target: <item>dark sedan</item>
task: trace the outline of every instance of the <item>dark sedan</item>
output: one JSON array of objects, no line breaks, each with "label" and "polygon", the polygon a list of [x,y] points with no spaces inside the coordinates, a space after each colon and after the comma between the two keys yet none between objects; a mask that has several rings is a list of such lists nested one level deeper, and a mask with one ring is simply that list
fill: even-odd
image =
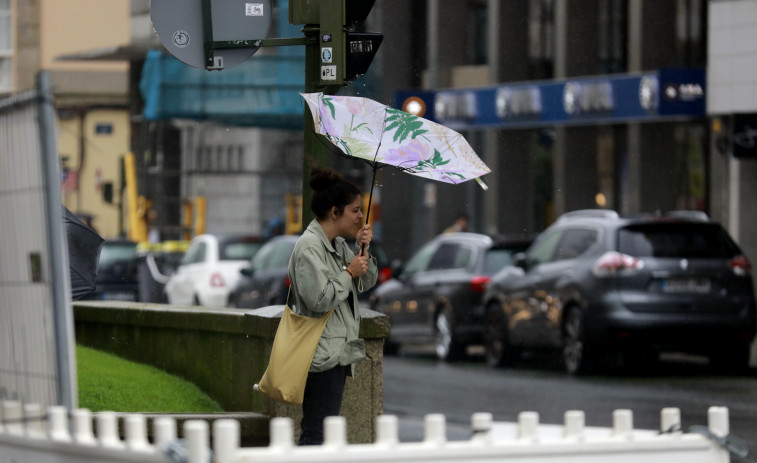
[{"label": "dark sedan", "polygon": [[137,265],[137,243],[127,240],[118,239],[105,241],[100,254],[96,279],[96,287],[95,291],[86,296],[85,299],[94,300],[117,300],[134,301],[138,300]]},{"label": "dark sedan", "polygon": [[[229,299],[229,306],[239,308],[256,308],[285,303],[289,289],[288,264],[296,242],[299,236],[287,235],[275,237],[268,241],[252,259],[249,266],[241,269],[242,277],[231,293]],[[379,242],[373,241],[369,249],[369,253],[376,257],[379,271],[377,286],[389,278],[389,260],[383,247]],[[375,287],[357,296],[361,300],[365,300]],[[348,244],[354,247],[354,239],[347,239]]]},{"label": "dark sedan", "polygon": [[495,240],[486,235],[471,233],[447,233],[439,236],[427,243],[413,255],[406,265],[395,273],[395,277],[377,288],[371,298],[372,309],[390,316],[391,336],[387,341],[387,352],[392,352],[403,344],[433,344],[440,359],[452,361],[465,357],[468,345],[482,344],[484,315],[482,296],[491,276],[502,268],[513,264],[513,256],[525,250],[531,241],[527,239]]},{"label": "dark sedan", "polygon": [[240,269],[241,277],[236,285],[232,289],[229,295],[229,306],[239,308],[256,308],[285,303],[289,287],[288,264],[296,242],[299,236],[287,235],[282,235],[269,239],[252,258],[249,265]]}]

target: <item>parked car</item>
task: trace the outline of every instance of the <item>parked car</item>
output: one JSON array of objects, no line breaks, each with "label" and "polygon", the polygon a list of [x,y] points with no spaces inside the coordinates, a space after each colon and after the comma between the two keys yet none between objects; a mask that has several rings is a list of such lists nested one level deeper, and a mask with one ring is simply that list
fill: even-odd
[{"label": "parked car", "polygon": [[496,240],[486,235],[471,233],[448,233],[440,235],[424,245],[413,255],[405,266],[396,271],[394,277],[376,289],[371,298],[371,308],[390,316],[391,334],[385,345],[388,353],[394,352],[403,344],[433,344],[440,359],[452,361],[464,358],[468,345],[481,344],[483,340],[484,316],[482,297],[492,275],[504,267],[513,264],[513,256],[526,249],[531,240],[526,239]]},{"label": "parked car", "polygon": [[137,243],[123,239],[105,240],[99,258],[96,279],[96,289],[84,298],[90,300],[111,300],[138,301],[137,262]]},{"label": "parked car", "polygon": [[241,275],[229,295],[228,306],[238,308],[256,308],[285,303],[289,289],[288,264],[296,242],[299,236],[289,235],[281,235],[272,238],[264,244],[246,265],[238,269]]},{"label": "parked car", "polygon": [[233,235],[228,236],[208,234],[202,234],[192,240],[175,273],[168,279],[165,289],[169,304],[195,305],[223,307],[227,305],[229,292],[237,282],[240,276],[239,270],[248,263],[250,259],[261,248],[263,240],[256,236]]},{"label": "parked car", "polygon": [[[229,298],[229,306],[239,308],[256,308],[285,303],[289,287],[288,264],[296,242],[299,236],[286,235],[275,237],[269,240],[251,260],[249,265],[240,269],[242,276],[231,292]],[[383,246],[378,241],[372,241],[369,252],[376,257],[379,270],[377,285],[388,279],[390,274],[390,263]],[[376,286],[358,295],[358,300],[366,300]],[[354,246],[354,239],[347,239],[349,245]]]},{"label": "parked car", "polygon": [[495,275],[485,295],[487,325],[485,345],[489,364],[505,365],[513,361],[521,350],[550,349],[561,351],[566,371],[573,374],[590,371],[613,357],[628,365],[642,365],[664,351],[675,351],[709,356],[713,365],[732,370],[746,369],[757,322],[750,262],[723,227],[700,213],[678,213],[662,216],[623,218],[613,211],[584,210],[565,214],[541,234],[516,265]]}]

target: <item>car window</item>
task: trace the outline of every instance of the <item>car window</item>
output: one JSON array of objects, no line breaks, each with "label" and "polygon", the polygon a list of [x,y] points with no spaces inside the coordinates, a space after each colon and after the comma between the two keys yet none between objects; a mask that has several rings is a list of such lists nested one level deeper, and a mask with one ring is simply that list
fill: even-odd
[{"label": "car window", "polygon": [[484,257],[484,270],[488,273],[495,273],[503,268],[514,264],[512,251],[502,248],[492,248],[488,249]]},{"label": "car window", "polygon": [[99,258],[99,265],[122,261],[128,261],[134,259],[136,255],[136,244],[110,244],[106,243],[102,249]]},{"label": "car window", "polygon": [[431,259],[428,266],[428,270],[456,269],[460,268],[464,268],[469,265],[472,252],[473,251],[469,248],[456,243],[443,243],[438,248]]},{"label": "car window", "polygon": [[554,253],[563,230],[552,230],[540,236],[534,244],[529,250],[527,254],[526,261],[528,267],[532,267],[551,260]]},{"label": "car window", "polygon": [[281,242],[272,247],[272,251],[266,263],[266,269],[283,268],[288,267],[291,255],[294,247],[294,243],[288,242]]},{"label": "car window", "polygon": [[618,241],[618,252],[638,257],[709,258],[731,258],[740,253],[738,247],[719,224],[665,223],[647,224],[630,226],[619,230]]},{"label": "car window", "polygon": [[239,243],[228,243],[222,246],[219,258],[221,260],[248,260],[254,256],[261,247],[261,243],[237,242]]},{"label": "car window", "polygon": [[199,242],[189,247],[182,260],[181,265],[184,265],[202,262],[205,260],[206,250],[206,243],[202,242]]},{"label": "car window", "polygon": [[274,253],[274,243],[270,243],[261,247],[261,248],[253,257],[250,264],[250,267],[253,272],[265,269],[269,267],[268,263],[271,259]]},{"label": "car window", "polygon": [[572,259],[578,257],[588,250],[597,240],[598,232],[594,229],[568,229],[563,233],[557,248],[554,260],[559,260]]},{"label": "car window", "polygon": [[437,243],[430,243],[423,247],[413,256],[405,267],[403,274],[405,276],[410,276],[416,273],[425,271],[438,245]]}]

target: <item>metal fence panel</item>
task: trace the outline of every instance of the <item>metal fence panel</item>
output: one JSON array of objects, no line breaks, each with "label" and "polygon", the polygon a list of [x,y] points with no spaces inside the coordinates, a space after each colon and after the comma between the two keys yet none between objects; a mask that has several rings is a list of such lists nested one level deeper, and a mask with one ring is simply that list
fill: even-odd
[{"label": "metal fence panel", "polygon": [[58,404],[75,407],[76,393],[73,354],[73,334],[67,264],[61,212],[57,150],[55,139],[54,111],[47,76],[41,73],[37,90],[0,101],[0,398],[40,403],[44,406]]}]

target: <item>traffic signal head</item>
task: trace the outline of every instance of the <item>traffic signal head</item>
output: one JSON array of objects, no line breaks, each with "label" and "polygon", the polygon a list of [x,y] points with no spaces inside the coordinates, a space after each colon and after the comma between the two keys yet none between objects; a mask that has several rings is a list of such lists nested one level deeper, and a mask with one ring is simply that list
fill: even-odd
[{"label": "traffic signal head", "polygon": [[366,73],[384,37],[379,33],[360,33],[351,31],[355,24],[366,19],[376,0],[290,0],[290,24],[319,24],[320,84],[326,86],[343,85]]}]

